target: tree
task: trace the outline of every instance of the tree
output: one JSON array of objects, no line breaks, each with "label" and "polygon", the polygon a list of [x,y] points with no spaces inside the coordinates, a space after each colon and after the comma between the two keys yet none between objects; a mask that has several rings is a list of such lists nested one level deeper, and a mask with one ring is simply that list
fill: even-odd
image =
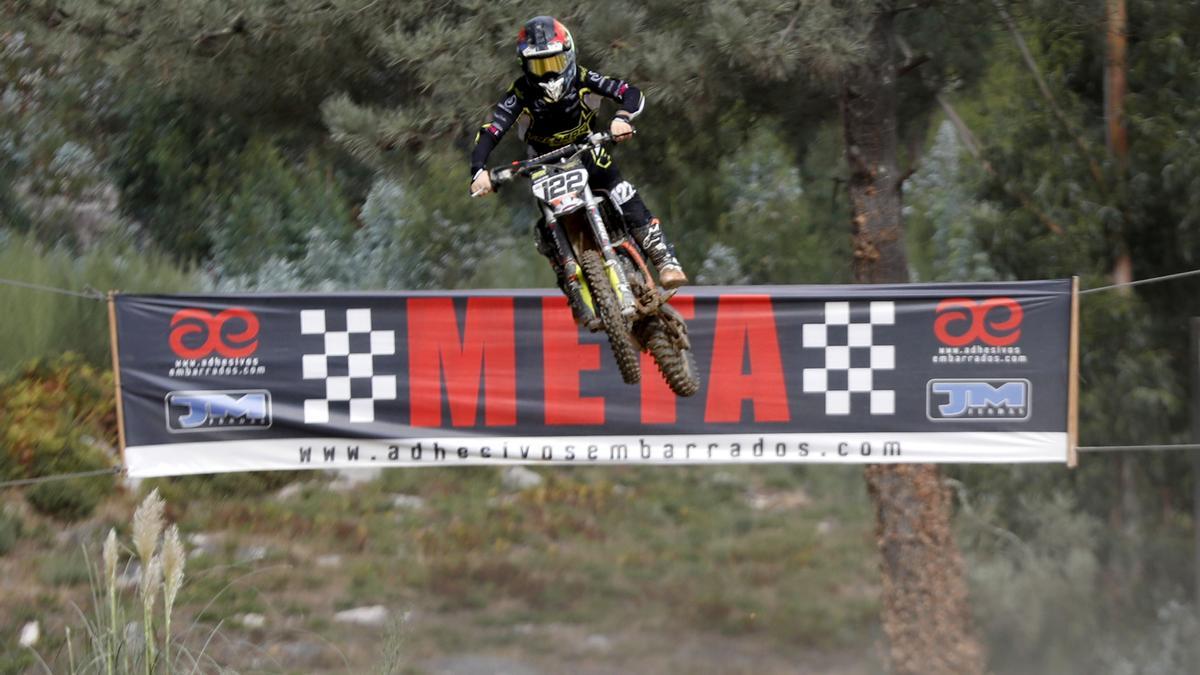
[{"label": "tree", "polygon": [[[756,79],[781,88],[796,82],[795,71],[803,66],[823,76],[837,95],[848,171],[847,184],[851,211],[854,279],[862,283],[903,282],[909,278],[900,198],[905,175],[900,169],[898,142],[901,122],[896,41],[897,4],[891,0],[842,3],[814,2],[772,11],[767,3],[744,0],[714,8],[714,30],[720,55],[746,67]],[[948,494],[936,465],[873,465],[865,473],[869,493],[874,503],[883,578],[883,625],[889,639],[892,670],[897,673],[981,673],[984,668],[983,651],[973,633],[961,558],[953,541]],[[919,90],[904,101],[911,133],[918,135],[934,99]],[[746,44],[765,44],[771,47],[760,51],[742,49]]]},{"label": "tree", "polygon": [[[962,562],[951,531],[949,496],[936,465],[882,464],[866,468],[867,485],[876,509],[877,535],[883,562],[883,623],[890,642],[893,673],[983,673],[983,651],[973,633]],[[902,177],[897,162],[897,123],[895,2],[881,2],[864,9],[858,24],[864,32],[865,52],[862,59],[847,65],[841,73],[841,110],[845,136],[846,157],[850,167],[849,194],[852,206],[856,281],[864,283],[903,282],[909,278],[901,210]]]}]

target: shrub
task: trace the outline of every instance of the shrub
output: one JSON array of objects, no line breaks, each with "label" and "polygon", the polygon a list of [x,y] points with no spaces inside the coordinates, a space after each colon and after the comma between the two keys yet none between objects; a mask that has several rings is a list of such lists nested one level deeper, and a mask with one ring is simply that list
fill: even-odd
[{"label": "shrub", "polygon": [[[68,354],[53,360],[37,360],[27,366],[21,374],[0,388],[0,419],[9,420],[0,430],[0,479],[19,479],[107,468],[114,464],[115,456],[109,448],[116,444],[116,426],[111,375],[93,368],[76,355]],[[113,485],[112,477],[106,476],[45,483],[29,488],[25,497],[39,511],[62,519],[78,519],[89,514]]]},{"label": "shrub", "polygon": [[5,555],[14,548],[22,532],[22,523],[18,515],[12,510],[8,508],[0,508],[0,556]]}]

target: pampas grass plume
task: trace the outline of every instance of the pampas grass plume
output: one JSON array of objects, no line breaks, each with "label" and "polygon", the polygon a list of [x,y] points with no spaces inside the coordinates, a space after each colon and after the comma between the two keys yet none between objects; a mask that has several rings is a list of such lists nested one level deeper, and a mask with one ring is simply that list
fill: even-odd
[{"label": "pampas grass plume", "polygon": [[156,550],[158,541],[164,526],[164,503],[156,487],[143,501],[135,512],[133,519],[133,539],[135,548],[141,561],[143,569],[147,569]]}]

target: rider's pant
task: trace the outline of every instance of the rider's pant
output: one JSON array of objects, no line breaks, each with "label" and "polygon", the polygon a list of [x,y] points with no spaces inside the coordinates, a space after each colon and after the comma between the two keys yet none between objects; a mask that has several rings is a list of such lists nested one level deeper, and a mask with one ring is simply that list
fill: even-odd
[{"label": "rider's pant", "polygon": [[603,194],[616,206],[624,217],[629,228],[638,228],[646,226],[651,222],[653,216],[632,184],[622,178],[607,147],[602,147],[584,155],[584,163],[589,173],[589,184],[593,192]]},{"label": "rider's pant", "polygon": [[[608,149],[603,147],[583,155],[583,162],[589,174],[589,185],[593,192],[606,196],[622,215],[629,229],[647,227],[654,217],[632,184],[622,178]],[[538,251],[555,262],[553,244],[549,241],[543,220],[539,218],[537,229],[538,235]]]}]

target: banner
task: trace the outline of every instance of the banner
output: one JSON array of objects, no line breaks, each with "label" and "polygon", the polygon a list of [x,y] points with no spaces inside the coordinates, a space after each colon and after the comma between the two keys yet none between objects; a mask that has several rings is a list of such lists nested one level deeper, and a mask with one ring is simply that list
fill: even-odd
[{"label": "banner", "polygon": [[113,311],[125,463],[132,477],[250,470],[523,463],[588,464],[971,462],[1067,462],[1070,448],[1073,281],[1069,280],[983,284],[922,284],[839,286],[699,287],[682,292],[671,301],[686,319],[704,385],[694,397],[676,398],[645,353],[640,385],[622,383],[604,334],[576,328],[562,296],[548,291],[218,295],[115,295]]}]

